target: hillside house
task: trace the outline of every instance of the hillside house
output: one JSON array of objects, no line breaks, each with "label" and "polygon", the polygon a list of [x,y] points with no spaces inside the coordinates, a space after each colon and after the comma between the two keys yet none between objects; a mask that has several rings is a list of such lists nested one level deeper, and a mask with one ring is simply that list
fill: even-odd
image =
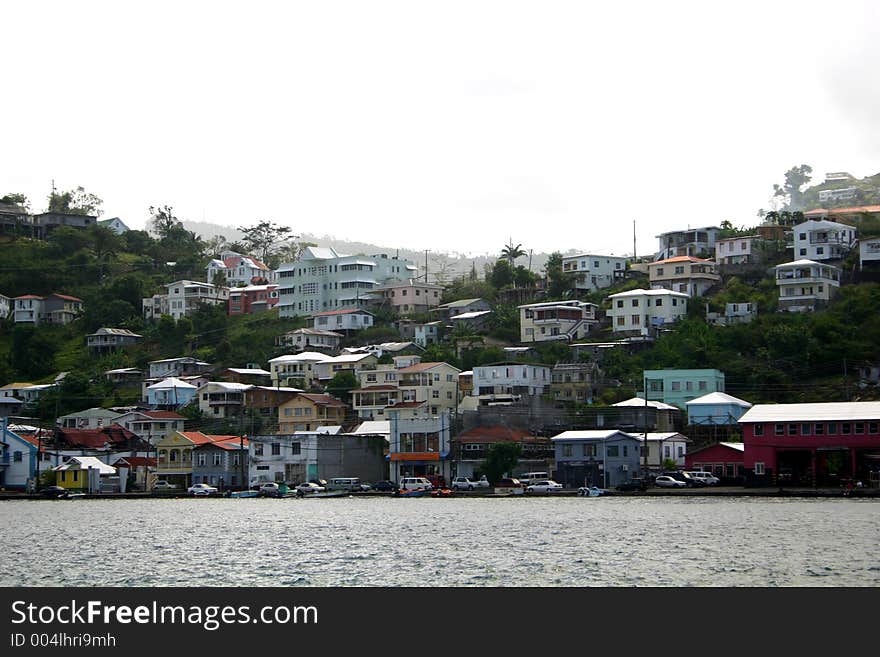
[{"label": "hillside house", "polygon": [[609,287],[623,280],[626,272],[628,258],[623,257],[588,254],[562,256],[562,272],[572,274],[574,278],[574,288],[580,291],[593,291]]},{"label": "hillside house", "polygon": [[816,220],[810,219],[793,227],[794,258],[816,261],[837,260],[844,258],[855,245],[857,240],[857,229],[851,225],[844,224],[826,220]]},{"label": "hillside house", "polygon": [[840,269],[832,265],[819,263],[811,260],[800,260],[782,264],[775,267],[776,284],[779,291],[779,310],[791,312],[808,312],[824,306],[833,297],[840,285]]},{"label": "hillside house", "polygon": [[686,315],[689,296],[684,293],[661,289],[648,290],[638,289],[611,295],[607,298],[611,305],[605,314],[610,318],[613,332],[622,335],[650,335],[652,329],[659,329],[671,325]]},{"label": "hillside house", "polygon": [[135,333],[127,329],[117,328],[100,328],[97,332],[87,335],[87,346],[90,352],[98,355],[108,353],[124,347],[136,344],[143,340],[143,336]]},{"label": "hillside house", "polygon": [[524,343],[559,340],[569,341],[585,338],[598,323],[596,304],[574,300],[528,304],[518,306],[520,314],[520,341]]},{"label": "hillside house", "polygon": [[679,256],[650,263],[648,267],[650,284],[653,289],[665,289],[686,294],[692,297],[701,296],[720,281],[720,276],[717,272],[715,262],[690,256]]}]

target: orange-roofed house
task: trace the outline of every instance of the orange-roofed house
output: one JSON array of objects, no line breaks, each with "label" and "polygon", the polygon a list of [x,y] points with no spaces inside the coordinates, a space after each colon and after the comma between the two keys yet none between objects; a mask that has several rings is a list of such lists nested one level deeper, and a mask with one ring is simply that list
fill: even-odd
[{"label": "orange-roofed house", "polygon": [[297,431],[313,431],[319,427],[341,425],[345,422],[349,406],[342,401],[327,394],[299,393],[278,406],[279,434],[290,434]]},{"label": "orange-roofed house", "polygon": [[193,447],[192,482],[209,484],[222,490],[246,488],[248,483],[248,462],[249,442],[247,438],[236,436],[212,436],[221,439],[213,442],[201,444]]},{"label": "orange-roofed house", "polygon": [[452,456],[455,475],[473,478],[484,462],[490,449],[495,445],[501,443],[513,443],[520,446],[521,454],[516,469],[523,472],[540,471],[551,472],[555,465],[555,452],[550,438],[536,436],[528,430],[497,425],[471,428],[452,438]]},{"label": "orange-roofed house", "polygon": [[692,297],[702,296],[708,290],[720,281],[716,263],[711,260],[707,260],[691,256],[678,256],[650,263],[648,267],[650,284],[653,289],[663,289],[686,294]]},{"label": "orange-roofed house", "polygon": [[14,298],[13,318],[15,323],[24,323],[37,325],[42,323],[67,324],[77,318],[82,312],[82,300],[76,297],[57,293],[53,293],[47,296],[25,295]]},{"label": "orange-roofed house", "polygon": [[231,440],[239,437],[209,435],[199,432],[175,431],[167,435],[156,444],[157,456],[157,465],[156,472],[157,478],[166,480],[182,489],[192,485],[193,465],[193,453],[196,448],[202,445]]}]

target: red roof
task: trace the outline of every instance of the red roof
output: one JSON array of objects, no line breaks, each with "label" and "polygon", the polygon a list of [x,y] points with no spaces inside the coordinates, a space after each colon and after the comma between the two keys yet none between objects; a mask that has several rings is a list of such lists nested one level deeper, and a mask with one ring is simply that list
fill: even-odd
[{"label": "red roof", "polygon": [[84,429],[62,428],[56,429],[56,437],[61,441],[72,447],[101,448],[106,444],[119,445],[139,440],[136,435],[118,424],[112,424],[111,426],[98,429]]},{"label": "red roof", "polygon": [[16,299],[36,299],[41,300],[45,298],[40,296],[30,294],[28,295],[24,295],[16,297],[13,298]]},{"label": "red roof", "polygon": [[804,213],[804,216],[827,215],[837,215],[855,213],[876,213],[880,212],[880,205],[873,205],[871,206],[859,206],[843,208],[839,208],[827,210],[822,208],[817,208]]},{"label": "red roof", "polygon": [[297,397],[302,397],[307,399],[318,405],[342,407],[346,406],[345,403],[327,394],[318,394],[300,393]]},{"label": "red roof", "polygon": [[140,411],[140,413],[154,419],[164,419],[185,420],[186,418],[174,412],[170,411],[164,411],[159,410],[155,411]]},{"label": "red roof", "polygon": [[238,440],[238,436],[229,436],[207,435],[201,432],[197,431],[195,432],[177,432],[181,435],[192,442],[193,444],[198,445],[213,443],[220,441],[234,439]]},{"label": "red roof", "polygon": [[[234,256],[223,260],[225,266],[231,269],[239,266],[243,258],[239,256]],[[245,256],[249,259],[260,269],[269,271],[267,270],[271,269],[266,265],[257,259],[250,256]]]},{"label": "red roof", "polygon": [[62,299],[74,301],[78,302],[82,302],[82,299],[75,297],[67,295],[57,293],[53,293],[53,294],[49,296],[55,296]]},{"label": "red roof", "polygon": [[215,446],[223,449],[232,451],[233,450],[247,449],[249,445],[248,439],[246,438],[233,437],[232,439],[223,441],[217,441],[210,446]]},{"label": "red roof", "polygon": [[518,442],[550,442],[548,438],[537,437],[532,435],[529,431],[501,426],[490,426],[486,427],[478,427],[464,431],[457,436],[453,438],[453,441],[475,443]]}]

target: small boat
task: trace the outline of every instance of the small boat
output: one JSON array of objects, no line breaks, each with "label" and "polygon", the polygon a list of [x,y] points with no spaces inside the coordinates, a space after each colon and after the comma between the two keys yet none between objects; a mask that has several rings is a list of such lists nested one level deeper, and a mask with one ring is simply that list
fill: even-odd
[{"label": "small boat", "polygon": [[595,486],[591,486],[587,487],[582,487],[578,489],[578,496],[585,497],[597,497],[606,495],[608,491],[599,488]]},{"label": "small boat", "polygon": [[420,489],[404,490],[400,490],[395,493],[395,497],[422,497],[430,495],[431,491],[421,488]]},{"label": "small boat", "polygon": [[431,497],[441,497],[439,498],[453,497],[455,493],[451,490],[446,488],[441,488],[439,489],[435,489],[430,492]]},{"label": "small boat", "polygon": [[331,491],[322,491],[318,492],[301,494],[300,497],[303,499],[328,498],[333,498],[348,497],[351,492],[344,490],[333,490]]},{"label": "small boat", "polygon": [[229,498],[251,498],[259,496],[259,492],[254,490],[246,490],[242,491],[233,491],[229,493]]},{"label": "small boat", "polygon": [[81,499],[86,497],[85,493],[72,493],[68,492],[59,495],[57,499],[68,500]]}]

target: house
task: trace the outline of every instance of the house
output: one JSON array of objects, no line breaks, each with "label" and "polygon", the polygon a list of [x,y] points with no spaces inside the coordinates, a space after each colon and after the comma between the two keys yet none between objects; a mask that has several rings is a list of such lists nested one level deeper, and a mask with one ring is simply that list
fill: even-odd
[{"label": "house", "polygon": [[835,260],[844,258],[855,245],[857,240],[857,229],[851,225],[839,223],[832,221],[810,219],[793,227],[794,258],[816,261]]},{"label": "house", "polygon": [[170,433],[156,445],[157,455],[157,465],[156,474],[159,479],[165,480],[183,490],[193,484],[193,453],[196,447],[209,443],[233,440],[238,440],[238,436],[222,436],[208,435],[198,431],[188,432],[176,431]]},{"label": "house", "polygon": [[373,369],[362,370],[359,374],[360,387],[352,392],[352,407],[361,419],[385,419],[390,411],[398,409],[401,403],[416,402],[424,405],[424,413],[431,415],[437,415],[445,410],[454,411],[457,405],[458,395],[458,377],[460,370],[445,362],[416,362],[402,367],[377,366]]},{"label": "house", "polygon": [[259,418],[259,428],[258,433],[267,433],[277,430],[277,424],[279,416],[279,406],[292,399],[299,393],[305,392],[300,388],[259,386],[255,385],[244,391],[244,406],[251,416],[252,427],[254,417]]},{"label": "house", "polygon": [[328,394],[299,393],[278,406],[278,419],[279,433],[288,434],[300,431],[313,431],[320,427],[343,425],[346,419],[348,407],[344,402]]},{"label": "house", "polygon": [[432,308],[437,307],[440,302],[440,296],[443,290],[443,286],[418,281],[414,279],[388,283],[375,288],[375,292],[381,295],[382,301],[398,314],[405,314],[410,313],[415,314],[428,312]]},{"label": "house", "polygon": [[117,386],[139,386],[142,382],[144,378],[144,372],[136,368],[119,368],[105,371],[103,373],[106,379]]},{"label": "house", "polygon": [[569,488],[594,485],[603,488],[611,488],[641,474],[640,465],[640,442],[636,437],[618,430],[577,430],[563,432],[550,439],[554,447],[556,468],[553,476],[560,483]]},{"label": "house", "polygon": [[155,474],[157,466],[157,460],[155,457],[141,456],[123,456],[110,464],[117,469],[119,475],[120,481],[132,479],[132,485],[127,485],[127,489],[133,488],[142,491],[150,492],[155,479]]},{"label": "house", "polygon": [[661,432],[673,432],[682,422],[682,410],[675,406],[658,401],[647,401],[641,397],[635,397],[613,404],[614,413],[608,413],[608,409],[596,410],[598,428],[606,426],[620,428],[625,428],[629,431],[643,431],[649,429]]},{"label": "house", "polygon": [[450,317],[466,313],[487,311],[491,310],[490,304],[482,298],[471,298],[469,299],[463,299],[439,305],[431,310],[432,314],[436,314],[441,321],[448,321]]},{"label": "house", "polygon": [[606,314],[611,320],[612,329],[614,333],[628,335],[649,335],[651,329],[658,329],[669,326],[687,314],[688,294],[662,289],[637,289],[611,295],[608,298],[611,305]]},{"label": "house", "polygon": [[87,335],[87,346],[90,351],[97,355],[108,353],[120,348],[138,343],[143,340],[143,336],[135,333],[127,329],[117,328],[101,328],[95,333]]},{"label": "house", "polygon": [[453,477],[462,476],[475,479],[477,473],[483,466],[491,448],[498,443],[513,443],[519,445],[521,450],[516,469],[529,472],[540,471],[550,472],[555,466],[555,454],[553,444],[549,438],[536,436],[529,430],[497,425],[473,427],[460,433],[451,439]]},{"label": "house", "polygon": [[[631,433],[640,443],[640,458],[643,472],[645,468],[645,461],[647,457],[647,471],[658,474],[667,469],[667,464],[672,465],[669,461],[674,462],[674,469],[682,469],[685,465],[688,444],[692,441],[682,434],[674,432],[661,432]],[[646,438],[647,436],[647,455],[645,447]]]},{"label": "house", "polygon": [[707,312],[706,315],[707,322],[714,325],[725,326],[743,323],[750,323],[757,315],[757,304],[750,302],[736,302],[725,304],[725,309],[723,314],[715,312]]},{"label": "house", "polygon": [[686,470],[711,472],[725,484],[742,483],[744,464],[744,442],[721,442],[692,451],[686,455],[685,464]]},{"label": "house", "polygon": [[186,316],[190,316],[203,305],[218,305],[226,307],[229,299],[229,288],[196,281],[183,280],[163,285],[167,290],[167,294],[158,294],[142,300],[144,319],[157,319],[163,315],[169,315],[176,320]]},{"label": "house", "polygon": [[566,401],[582,403],[592,403],[595,392],[595,388],[600,374],[598,366],[595,362],[579,362],[577,363],[558,363],[552,367],[550,392],[557,401]]},{"label": "house", "polygon": [[811,260],[800,260],[778,265],[774,268],[777,287],[779,291],[779,310],[790,312],[809,312],[826,305],[834,295],[840,286],[840,269],[832,265],[819,263]]},{"label": "house", "polygon": [[446,412],[430,418],[402,418],[397,410],[390,411],[390,440],[388,453],[390,466],[390,479],[398,482],[404,477],[435,475],[443,476],[447,481],[451,481],[451,424],[450,415]]},{"label": "house", "polygon": [[14,304],[12,299],[4,295],[0,294],[0,319],[5,319],[9,317],[12,311],[12,308]]},{"label": "house", "polygon": [[701,228],[673,231],[658,235],[659,245],[659,250],[654,260],[661,260],[680,256],[709,257],[714,253],[716,240],[721,229],[715,225]]},{"label": "house", "polygon": [[115,423],[120,425],[151,445],[155,446],[171,432],[184,430],[184,423],[186,418],[172,411],[158,410],[134,410],[121,414],[115,418]]},{"label": "house", "polygon": [[596,304],[574,300],[528,304],[518,306],[520,314],[520,341],[524,343],[557,340],[569,341],[584,338],[589,334],[592,328],[598,324]]},{"label": "house", "polygon": [[342,350],[342,355],[351,354],[371,354],[379,358],[389,354],[392,358],[401,357],[412,357],[416,363],[420,360],[420,355],[424,353],[425,349],[411,341],[401,341],[397,342],[387,342],[378,344],[355,347],[347,347]]},{"label": "house", "polygon": [[276,284],[267,284],[265,285],[252,285],[245,287],[230,288],[228,298],[228,315],[247,315],[265,312],[275,307],[279,300]]},{"label": "house", "polygon": [[220,284],[225,287],[231,288],[253,286],[262,286],[275,282],[275,273],[268,266],[257,259],[250,256],[244,255],[231,251],[224,251],[219,259],[212,259],[206,267],[207,273],[206,282],[212,284]]},{"label": "house", "polygon": [[[297,262],[281,264],[278,270],[279,291],[280,295],[279,316],[285,318],[312,315],[325,311],[362,308],[382,297],[374,289],[396,281],[407,281],[417,275],[418,269],[411,261],[384,254],[371,256],[357,255],[343,255],[331,248],[307,247]],[[334,330],[333,326],[317,325],[313,328]]]},{"label": "house", "polygon": [[661,370],[644,370],[643,379],[648,391],[647,396],[648,400],[658,400],[685,410],[687,402],[712,392],[724,392],[725,384],[725,374],[718,369],[665,369]]},{"label": "house", "polygon": [[859,242],[859,257],[860,269],[863,271],[876,271],[880,270],[880,237],[862,238]]},{"label": "house", "polygon": [[26,295],[14,298],[13,320],[17,323],[28,323],[36,325],[41,323],[62,324],[68,324],[79,316],[82,312],[82,300],[76,297],[55,293],[43,297],[35,295]]},{"label": "house", "polygon": [[269,360],[272,382],[272,386],[287,386],[291,385],[295,387],[310,388],[318,384],[318,377],[315,366],[329,357],[325,354],[316,352],[303,352],[295,355],[283,355]]},{"label": "house", "polygon": [[0,395],[0,417],[4,418],[18,415],[21,411],[24,405],[23,401],[12,396]]},{"label": "house", "polygon": [[310,431],[278,435],[258,435],[250,437],[250,484],[257,485],[268,482],[285,482],[292,486],[314,479],[330,479],[338,477],[358,477],[364,482],[373,482],[388,478],[385,455],[387,451],[386,440],[383,436],[375,434],[359,435]]},{"label": "house", "polygon": [[330,353],[334,353],[338,351],[343,334],[327,330],[319,330],[308,328],[300,328],[285,333],[275,338],[275,345],[281,347],[289,347],[300,352],[304,351],[321,350]]},{"label": "house", "polygon": [[252,367],[256,364],[249,364],[249,366],[244,368],[228,368],[222,371],[218,377],[219,380],[252,385],[268,385],[271,380],[271,372],[258,367]]},{"label": "house", "polygon": [[739,423],[743,431],[745,476],[749,484],[785,484],[815,486],[840,486],[844,480],[857,479],[871,487],[880,487],[880,401],[780,404],[756,404],[741,417]]},{"label": "house", "polygon": [[551,367],[537,364],[526,364],[519,362],[502,362],[473,368],[473,386],[474,396],[511,395],[539,395],[547,392],[552,381]]},{"label": "house", "polygon": [[130,431],[115,423],[110,425],[91,429],[65,428],[55,428],[50,442],[54,443],[55,451],[60,451],[66,456],[78,455],[85,456],[106,455],[109,462],[113,455],[135,455],[146,452],[149,448],[149,444]]},{"label": "house", "polygon": [[702,296],[722,279],[716,270],[717,265],[714,261],[702,259],[691,256],[677,256],[648,264],[649,278],[652,289],[665,289],[686,294],[691,297]]},{"label": "house", "polygon": [[2,419],[2,431],[0,439],[0,489],[28,490],[34,483],[36,475],[38,459],[38,448],[37,443],[30,440],[9,428],[5,418]]},{"label": "house", "polygon": [[58,426],[65,428],[88,429],[96,429],[112,425],[123,414],[101,408],[90,408],[90,409],[61,416],[57,420]]},{"label": "house", "polygon": [[99,220],[98,219],[97,224],[106,228],[112,231],[117,235],[121,235],[130,230],[128,226],[118,217],[114,217],[109,219]]},{"label": "house", "polygon": [[736,425],[741,417],[753,404],[722,392],[712,392],[686,402],[688,417],[688,423],[692,425],[709,425],[713,426],[724,425]]},{"label": "house", "polygon": [[190,402],[195,398],[198,390],[197,386],[193,385],[174,377],[169,377],[146,388],[147,396],[147,403],[154,408],[161,408],[165,410],[172,410]]},{"label": "house", "polygon": [[149,378],[154,379],[163,379],[169,377],[180,377],[205,373],[209,372],[213,369],[213,365],[204,361],[200,361],[192,357],[179,357],[177,358],[162,359],[149,362]]},{"label": "house", "polygon": [[120,483],[116,468],[105,463],[96,457],[84,456],[74,456],[64,463],[53,468],[56,475],[56,485],[71,491],[80,491],[89,493],[110,492],[120,492]]},{"label": "house", "polygon": [[4,234],[32,236],[33,224],[25,208],[14,203],[0,203],[0,233]]},{"label": "house", "polygon": [[248,480],[249,465],[248,461],[249,449],[249,438],[234,436],[226,436],[222,439],[195,445],[193,449],[192,479],[193,484],[203,483],[216,487],[221,491],[225,490],[246,488]]},{"label": "house", "polygon": [[35,239],[46,240],[53,230],[59,226],[68,226],[74,228],[84,229],[96,224],[97,220],[97,216],[54,212],[47,212],[33,215],[32,219],[33,235]]},{"label": "house", "polygon": [[451,316],[448,320],[449,324],[452,328],[453,332],[464,330],[467,332],[476,333],[488,331],[492,317],[492,311],[486,310],[484,311],[477,311],[467,312]]},{"label": "house", "polygon": [[628,259],[624,257],[589,254],[562,256],[562,272],[574,274],[574,288],[579,291],[593,291],[609,287],[624,279]]},{"label": "house", "polygon": [[880,218],[880,205],[873,205],[869,206],[859,206],[830,209],[818,208],[804,213],[805,219],[818,221],[827,220],[841,222],[845,222],[851,225],[857,225],[865,219],[876,219]]},{"label": "house", "polygon": [[244,392],[253,387],[247,384],[211,381],[198,388],[196,393],[199,409],[204,415],[210,418],[228,418],[241,416],[246,408],[244,398]]},{"label": "house", "polygon": [[322,360],[313,365],[313,369],[317,379],[324,384],[328,383],[337,374],[341,372],[349,371],[357,377],[357,372],[375,367],[378,362],[378,358],[372,354],[345,354],[335,357],[328,357],[324,356]]},{"label": "house", "polygon": [[374,315],[368,311],[362,310],[337,310],[317,313],[312,316],[313,328],[317,330],[328,330],[349,333],[371,327],[374,322]]},{"label": "house", "polygon": [[29,407],[36,403],[40,395],[45,391],[53,387],[58,384],[37,384],[17,382],[13,382],[0,387],[0,396],[12,398],[21,402],[24,407]]},{"label": "house", "polygon": [[767,241],[759,235],[748,235],[716,240],[715,248],[715,262],[719,265],[737,265],[759,263],[764,261],[764,254],[760,247]]},{"label": "house", "polygon": [[439,344],[443,333],[443,323],[439,320],[425,323],[415,323],[413,326],[413,341],[418,345],[424,348],[432,344]]}]

